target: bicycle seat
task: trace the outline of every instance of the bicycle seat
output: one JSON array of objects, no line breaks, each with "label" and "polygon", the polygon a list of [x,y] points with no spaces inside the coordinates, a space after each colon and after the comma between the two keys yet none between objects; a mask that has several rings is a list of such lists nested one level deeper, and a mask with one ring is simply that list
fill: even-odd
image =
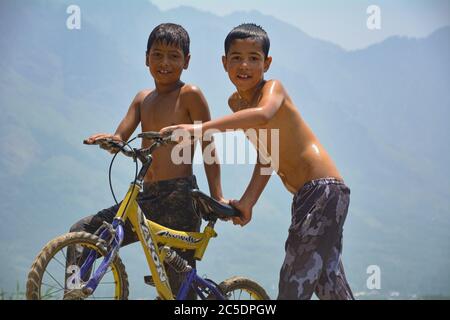
[{"label": "bicycle seat", "polygon": [[236,209],[230,205],[223,204],[207,195],[201,191],[197,189],[193,189],[191,192],[194,202],[195,207],[199,209],[202,216],[204,220],[221,219],[225,219],[240,216],[240,212]]}]

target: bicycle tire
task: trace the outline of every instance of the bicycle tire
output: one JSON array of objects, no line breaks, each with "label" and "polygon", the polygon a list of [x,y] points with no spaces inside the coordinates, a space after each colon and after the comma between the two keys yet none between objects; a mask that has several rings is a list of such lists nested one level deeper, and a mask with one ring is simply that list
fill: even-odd
[{"label": "bicycle tire", "polygon": [[[42,296],[41,293],[42,281],[49,263],[58,252],[69,245],[82,245],[95,250],[104,257],[107,253],[104,248],[97,246],[99,239],[97,236],[86,232],[71,232],[58,237],[47,243],[37,256],[34,261],[29,272],[26,287],[26,298],[29,300],[41,300]],[[111,270],[113,274],[115,287],[114,290],[115,294],[114,299],[124,300],[128,299],[129,289],[128,277],[124,266],[118,255],[117,255],[111,264]]]},{"label": "bicycle tire", "polygon": [[258,300],[270,300],[270,298],[264,289],[259,284],[252,280],[244,277],[235,276],[225,280],[219,284],[219,288],[222,292],[227,298],[227,300],[231,300],[232,296],[232,292],[236,290],[242,290],[246,292],[250,295],[250,299],[244,299],[247,300],[253,299]]}]

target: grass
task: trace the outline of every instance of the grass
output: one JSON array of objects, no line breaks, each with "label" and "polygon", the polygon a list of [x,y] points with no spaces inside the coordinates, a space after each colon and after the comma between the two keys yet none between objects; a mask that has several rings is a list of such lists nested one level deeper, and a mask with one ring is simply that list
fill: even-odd
[{"label": "grass", "polygon": [[15,292],[6,292],[2,289],[0,289],[0,300],[25,300],[25,292],[21,289],[18,280],[16,284],[16,288]]}]

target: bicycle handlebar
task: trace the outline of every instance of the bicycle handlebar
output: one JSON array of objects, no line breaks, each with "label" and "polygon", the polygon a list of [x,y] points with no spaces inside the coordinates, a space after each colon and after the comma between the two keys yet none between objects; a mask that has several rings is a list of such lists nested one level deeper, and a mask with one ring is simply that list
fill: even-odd
[{"label": "bicycle handlebar", "polygon": [[125,145],[125,143],[121,141],[114,140],[110,138],[102,138],[96,140],[92,143],[88,143],[87,140],[84,140],[83,143],[89,145],[98,145],[103,149],[107,150],[108,151],[114,151],[118,149],[125,155],[129,157],[133,157],[135,152],[127,150],[124,149]]},{"label": "bicycle handlebar", "polygon": [[150,139],[157,140],[161,140],[167,142],[171,141],[172,136],[171,132],[170,134],[163,135],[158,132],[150,131],[146,131],[148,132],[143,132],[139,134],[138,135],[139,138]]},{"label": "bicycle handlebar", "polygon": [[111,138],[103,138],[95,140],[93,143],[88,143],[87,140],[82,141],[84,144],[93,145],[91,144],[98,145],[103,149],[110,151],[116,151],[117,149],[126,156],[134,158],[138,153],[144,156],[151,154],[155,147],[157,147],[163,144],[167,144],[172,142],[177,143],[174,141],[172,141],[172,135],[163,135],[158,132],[149,131],[140,133],[137,137],[141,138],[146,139],[154,140],[154,142],[150,147],[146,148],[129,150],[125,150],[126,143],[122,141],[115,140]]}]

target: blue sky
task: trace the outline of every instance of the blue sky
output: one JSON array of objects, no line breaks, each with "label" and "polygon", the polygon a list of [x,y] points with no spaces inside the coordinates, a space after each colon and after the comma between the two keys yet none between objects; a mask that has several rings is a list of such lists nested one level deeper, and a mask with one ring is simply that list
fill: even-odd
[{"label": "blue sky", "polygon": [[[276,1],[260,0],[228,0],[224,1],[214,0],[149,0],[163,10],[170,9],[182,5],[194,7],[201,10],[211,12],[218,15],[225,15],[235,11],[257,10],[265,14],[274,16],[299,28],[311,36],[333,42],[348,50],[359,49],[381,41],[390,36],[397,35],[413,37],[425,37],[437,29],[450,24],[450,1],[446,0],[346,0],[339,1],[335,0],[280,0]],[[365,12],[370,5],[378,5],[381,11],[381,30],[369,30],[365,24],[369,15]]]}]

